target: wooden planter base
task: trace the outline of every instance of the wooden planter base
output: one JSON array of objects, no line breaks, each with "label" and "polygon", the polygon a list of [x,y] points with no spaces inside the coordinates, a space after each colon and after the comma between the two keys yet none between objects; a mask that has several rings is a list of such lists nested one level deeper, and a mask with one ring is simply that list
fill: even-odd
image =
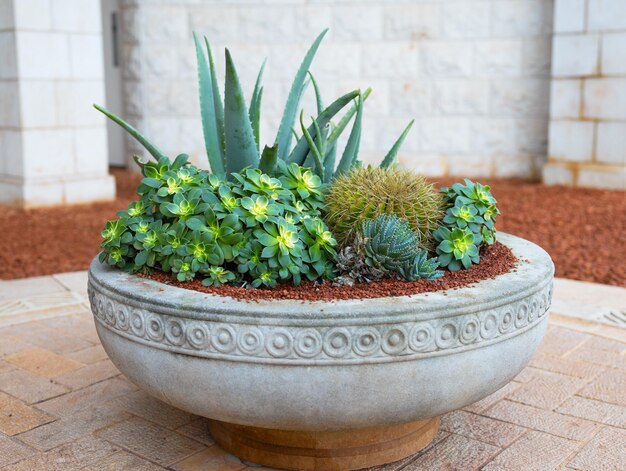
[{"label": "wooden planter base", "polygon": [[440,422],[439,416],[431,419],[391,426],[373,427],[356,430],[321,432],[308,432],[277,430],[237,425],[212,420],[209,425],[210,431],[217,444],[227,451],[244,460],[270,467],[310,471],[322,470],[326,471],[359,469],[396,461],[416,453],[432,442],[439,428]]}]

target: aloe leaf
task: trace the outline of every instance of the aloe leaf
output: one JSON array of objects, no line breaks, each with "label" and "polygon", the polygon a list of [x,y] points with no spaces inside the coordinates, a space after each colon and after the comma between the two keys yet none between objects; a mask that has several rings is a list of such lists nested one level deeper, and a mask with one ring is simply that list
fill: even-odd
[{"label": "aloe leaf", "polygon": [[286,160],[289,153],[292,134],[291,133],[292,126],[296,119],[297,111],[301,90],[305,80],[308,71],[319,46],[322,40],[328,31],[327,28],[319,34],[306,54],[297,72],[290,90],[281,121],[275,141],[278,145],[280,159]]},{"label": "aloe leaf", "polygon": [[353,167],[357,159],[359,150],[361,131],[362,120],[363,100],[361,95],[358,100],[358,105],[355,120],[349,137],[335,174],[336,176],[347,172]]},{"label": "aloe leaf", "polygon": [[[354,99],[359,96],[359,91],[355,90],[340,97],[327,107],[315,120],[320,129],[324,128],[336,114]],[[308,144],[305,137],[302,136],[287,158],[288,162],[296,162],[299,166],[303,164],[309,151]],[[315,127],[312,125],[307,129],[312,138],[315,138]]]},{"label": "aloe leaf", "polygon": [[336,160],[337,143],[335,142],[331,146],[326,155],[324,161],[324,175],[323,182],[326,183],[331,180],[334,173]]},{"label": "aloe leaf", "polygon": [[321,114],[324,109],[323,102],[319,88],[317,83],[312,73],[309,70],[308,74],[313,85],[315,93],[317,110],[318,115]]},{"label": "aloe leaf", "polygon": [[225,100],[225,134],[226,168],[228,174],[239,171],[247,167],[257,168],[259,161],[259,155],[240,82],[230,52],[226,48]]},{"label": "aloe leaf", "polygon": [[317,146],[309,132],[304,124],[303,119],[303,114],[301,111],[300,118],[300,123],[303,135],[306,140],[307,144],[315,162],[315,169],[317,174],[322,178],[324,174],[324,169],[321,155],[320,151]]},{"label": "aloe leaf", "polygon": [[201,116],[205,147],[212,173],[220,176],[224,176],[224,169],[221,151],[219,132],[215,112],[214,96],[211,76],[207,59],[202,49],[201,44],[195,32],[194,37],[198,67],[198,80]]},{"label": "aloe leaf", "polygon": [[269,174],[273,172],[276,166],[278,158],[278,149],[277,145],[269,146],[266,145],[263,150],[260,160],[259,165],[259,169],[264,173]]},{"label": "aloe leaf", "polygon": [[262,100],[263,92],[263,87],[261,87],[257,95],[253,95],[252,100],[250,104],[249,116],[253,131],[258,151],[260,148],[260,112]]},{"label": "aloe leaf", "polygon": [[[338,138],[347,126],[352,118],[356,113],[359,105],[356,102],[346,113],[339,121],[330,134],[328,138],[329,143],[333,144]],[[368,87],[363,93],[362,96],[363,102],[367,99],[371,93],[372,89]]]},{"label": "aloe leaf", "polygon": [[380,165],[381,168],[387,168],[392,165],[396,157],[399,150],[412,126],[415,120],[413,119],[407,126],[399,137],[395,142],[385,157]]},{"label": "aloe leaf", "polygon": [[223,165],[225,168],[225,152],[224,129],[224,106],[222,101],[216,69],[214,62],[210,44],[206,36],[204,38],[209,62],[209,66],[213,93],[213,98],[220,146]]},{"label": "aloe leaf", "polygon": [[101,106],[94,104],[94,108],[95,108],[124,129],[142,145],[157,161],[162,158],[170,159],[160,149],[134,127],[118,116],[110,112]]}]

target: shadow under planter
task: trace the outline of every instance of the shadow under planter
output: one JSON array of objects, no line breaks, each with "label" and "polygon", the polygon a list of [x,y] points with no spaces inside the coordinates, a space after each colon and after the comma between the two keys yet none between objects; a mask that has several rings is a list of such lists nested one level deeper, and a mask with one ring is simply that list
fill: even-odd
[{"label": "shadow under planter", "polygon": [[311,470],[354,469],[396,461],[424,448],[436,436],[440,415],[478,401],[502,387],[522,370],[539,346],[547,325],[547,312],[551,301],[554,267],[547,253],[533,243],[501,233],[498,238],[519,258],[516,270],[463,288],[401,297],[325,302],[282,300],[247,302],[174,287],[119,271],[94,261],[89,272],[89,296],[98,334],[112,362],[138,386],[166,403],[211,419],[211,431],[218,445],[246,460],[274,467]]}]

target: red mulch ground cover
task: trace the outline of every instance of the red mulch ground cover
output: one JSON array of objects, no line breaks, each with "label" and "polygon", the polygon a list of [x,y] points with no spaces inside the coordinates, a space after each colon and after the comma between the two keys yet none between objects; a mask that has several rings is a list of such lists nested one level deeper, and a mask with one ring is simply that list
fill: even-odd
[{"label": "red mulch ground cover", "polygon": [[[480,179],[490,184],[502,213],[498,222],[498,229],[526,238],[540,245],[550,253],[555,263],[557,276],[626,287],[626,192],[620,191],[576,189],[561,187],[547,187],[540,184],[512,180]],[[138,181],[137,175],[127,171],[114,171],[118,184],[118,198],[112,202],[62,208],[23,210],[0,206],[0,224],[3,234],[0,255],[0,279],[11,279],[86,269],[99,250],[100,232],[106,220],[114,217],[117,210],[125,207],[134,197],[134,189]],[[451,180],[445,179],[440,184],[449,184]]]}]

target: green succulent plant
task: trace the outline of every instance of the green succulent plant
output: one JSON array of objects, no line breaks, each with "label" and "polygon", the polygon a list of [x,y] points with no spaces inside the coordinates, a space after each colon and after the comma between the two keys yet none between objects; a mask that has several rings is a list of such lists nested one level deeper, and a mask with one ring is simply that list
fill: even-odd
[{"label": "green succulent plant", "polygon": [[444,275],[443,271],[436,269],[440,266],[437,258],[428,258],[428,252],[424,250],[420,249],[413,259],[405,263],[399,270],[399,275],[404,279],[408,281],[414,281],[418,279],[435,280],[440,278]]},{"label": "green succulent plant", "polygon": [[443,267],[447,267],[451,271],[457,271],[462,267],[466,269],[472,265],[479,263],[480,259],[477,245],[477,236],[468,228],[455,228],[451,230],[446,227],[439,227],[434,234],[436,240],[440,242],[436,249],[439,264]]},{"label": "green succulent plant", "polygon": [[[225,74],[223,99],[218,85],[217,74],[209,41],[204,37],[204,44],[194,32],[195,47],[198,65],[198,80],[201,117],[206,153],[212,173],[221,179],[229,178],[247,168],[259,168],[263,174],[273,174],[279,162],[294,163],[299,166],[312,167],[315,174],[324,182],[328,182],[335,176],[346,172],[358,163],[363,105],[372,90],[348,92],[325,107],[317,84],[309,69],[321,42],[328,30],[324,30],[317,37],[306,54],[294,78],[274,142],[260,149],[259,135],[263,90],[262,81],[265,61],[260,68],[249,104],[247,104],[233,59],[227,48],[225,52]],[[142,145],[157,162],[163,162],[167,156],[159,147],[126,121],[102,107],[94,104],[94,107],[123,128]],[[301,136],[294,131],[301,99],[309,83],[313,83],[317,106],[317,114],[307,128],[300,112]],[[411,121],[380,164],[385,168],[393,164],[399,149],[413,123]],[[162,196],[180,191],[180,181],[191,177],[183,174],[169,177],[172,179],[162,191]],[[338,139],[353,120],[353,125],[339,162],[336,161]],[[154,166],[150,178],[158,178],[163,166]],[[330,120],[344,110],[344,114],[336,124]]]},{"label": "green succulent plant", "polygon": [[496,238],[495,220],[500,213],[496,205],[496,201],[490,191],[491,187],[465,179],[464,184],[456,183],[450,187],[441,189],[445,201],[448,207],[442,222],[444,226],[450,229],[459,228],[469,228],[474,235],[478,247],[485,244],[490,245],[494,243]]},{"label": "green succulent plant", "polygon": [[301,197],[304,187],[284,188],[282,181],[288,181],[296,175],[308,175],[310,170],[301,168],[294,163],[278,168],[277,178],[271,177],[257,169],[248,169],[226,181],[188,164],[184,154],[171,163],[167,158],[142,164],[143,179],[137,190],[141,200],[130,203],[128,209],[118,212],[119,219],[107,222],[103,232],[101,261],[132,272],[149,272],[155,269],[173,273],[179,281],[188,281],[200,276],[207,287],[237,281],[255,287],[276,285],[279,280],[290,280],[297,285],[303,277],[312,280],[332,277],[336,241],[321,218],[322,195],[317,189],[320,183],[318,176],[302,177],[308,182],[306,198]]},{"label": "green succulent plant", "polygon": [[366,264],[389,272],[397,272],[405,264],[411,261],[417,254],[418,250],[419,238],[406,221],[400,219],[394,215],[384,215],[372,219],[368,219],[362,223],[360,232],[356,242],[357,247],[361,247]]},{"label": "green succulent plant", "polygon": [[349,245],[363,222],[387,214],[395,215],[408,222],[412,230],[420,235],[420,247],[428,250],[433,248],[432,234],[443,216],[445,206],[440,193],[423,177],[406,170],[375,168],[370,166],[363,168],[356,168],[334,180],[331,184],[324,200],[326,207],[325,220],[341,246]]}]

